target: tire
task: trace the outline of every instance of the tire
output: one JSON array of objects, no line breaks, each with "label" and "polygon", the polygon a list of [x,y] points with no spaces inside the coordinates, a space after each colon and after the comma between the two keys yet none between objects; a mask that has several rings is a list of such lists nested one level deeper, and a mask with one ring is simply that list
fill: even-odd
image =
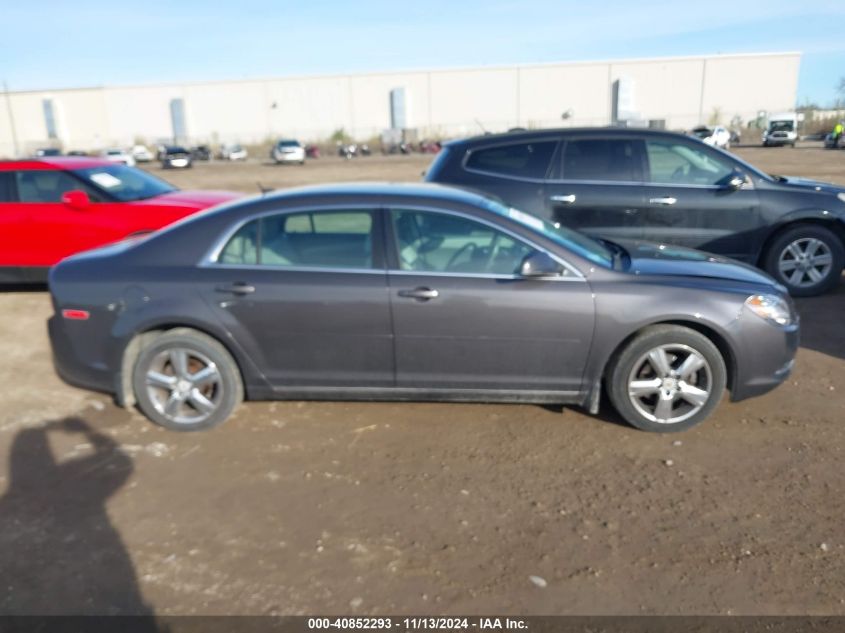
[{"label": "tire", "polygon": [[[663,433],[687,430],[705,420],[720,402],[725,389],[727,374],[725,362],[718,348],[703,334],[685,327],[673,325],[656,325],[645,329],[626,345],[610,363],[606,377],[606,385],[609,397],[616,411],[631,425],[640,430]],[[652,362],[650,354],[664,362]],[[665,365],[663,372],[656,367],[660,365]],[[637,385],[637,393],[631,388]]]},{"label": "tire", "polygon": [[[154,423],[174,431],[197,431],[211,428],[224,422],[243,399],[243,386],[238,366],[230,354],[219,342],[204,334],[188,328],[176,328],[162,333],[140,352],[133,370],[133,390],[140,410]],[[169,407],[172,399],[174,408]]]},{"label": "tire", "polygon": [[[839,282],[845,260],[845,250],[841,241],[837,235],[825,227],[811,224],[800,224],[786,229],[777,235],[767,249],[762,265],[766,271],[787,288],[791,295],[798,297],[816,296],[832,290]],[[818,280],[814,279],[817,274],[821,276]]]}]

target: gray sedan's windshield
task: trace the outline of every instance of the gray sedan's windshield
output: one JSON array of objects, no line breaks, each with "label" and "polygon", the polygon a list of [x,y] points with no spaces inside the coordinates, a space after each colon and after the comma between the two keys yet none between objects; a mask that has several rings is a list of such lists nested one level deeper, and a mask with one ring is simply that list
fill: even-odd
[{"label": "gray sedan's windshield", "polygon": [[122,202],[126,202],[150,198],[177,190],[169,184],[142,170],[122,165],[115,164],[84,169],[74,170],[75,174],[80,177],[87,183]]},{"label": "gray sedan's windshield", "polygon": [[591,261],[607,267],[613,267],[613,255],[611,251],[598,241],[584,234],[556,223],[552,223],[531,214],[509,207],[494,200],[487,199],[488,209],[516,221],[553,240],[562,246]]}]

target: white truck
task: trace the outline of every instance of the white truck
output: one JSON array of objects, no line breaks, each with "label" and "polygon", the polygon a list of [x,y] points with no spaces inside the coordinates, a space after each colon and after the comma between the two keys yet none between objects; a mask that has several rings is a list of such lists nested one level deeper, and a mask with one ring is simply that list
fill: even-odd
[{"label": "white truck", "polygon": [[782,113],[777,113],[769,116],[767,127],[762,134],[762,142],[763,146],[780,146],[787,145],[794,147],[798,137],[798,123],[802,116],[795,112],[786,112]]}]

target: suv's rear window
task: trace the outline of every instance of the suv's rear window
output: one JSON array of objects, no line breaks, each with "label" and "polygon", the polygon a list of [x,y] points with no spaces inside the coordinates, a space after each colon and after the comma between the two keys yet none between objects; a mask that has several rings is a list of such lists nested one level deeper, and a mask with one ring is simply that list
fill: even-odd
[{"label": "suv's rear window", "polygon": [[466,163],[466,168],[517,177],[542,179],[546,176],[551,158],[557,145],[557,141],[543,141],[541,142],[524,142],[498,146],[472,151]]}]

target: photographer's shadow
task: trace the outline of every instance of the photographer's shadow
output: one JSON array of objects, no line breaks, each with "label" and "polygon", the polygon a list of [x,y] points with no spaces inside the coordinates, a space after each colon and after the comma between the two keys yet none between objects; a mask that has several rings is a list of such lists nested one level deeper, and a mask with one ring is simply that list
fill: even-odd
[{"label": "photographer's shadow", "polygon": [[[96,431],[80,418],[69,418],[40,427],[21,430],[13,441],[9,463],[9,486],[0,503],[0,613],[22,615],[151,615],[152,611],[142,598],[131,559],[119,534],[109,520],[105,503],[129,478],[133,470],[133,462],[114,440]],[[51,450],[48,439],[51,433],[78,435],[85,453],[58,462]]]}]

